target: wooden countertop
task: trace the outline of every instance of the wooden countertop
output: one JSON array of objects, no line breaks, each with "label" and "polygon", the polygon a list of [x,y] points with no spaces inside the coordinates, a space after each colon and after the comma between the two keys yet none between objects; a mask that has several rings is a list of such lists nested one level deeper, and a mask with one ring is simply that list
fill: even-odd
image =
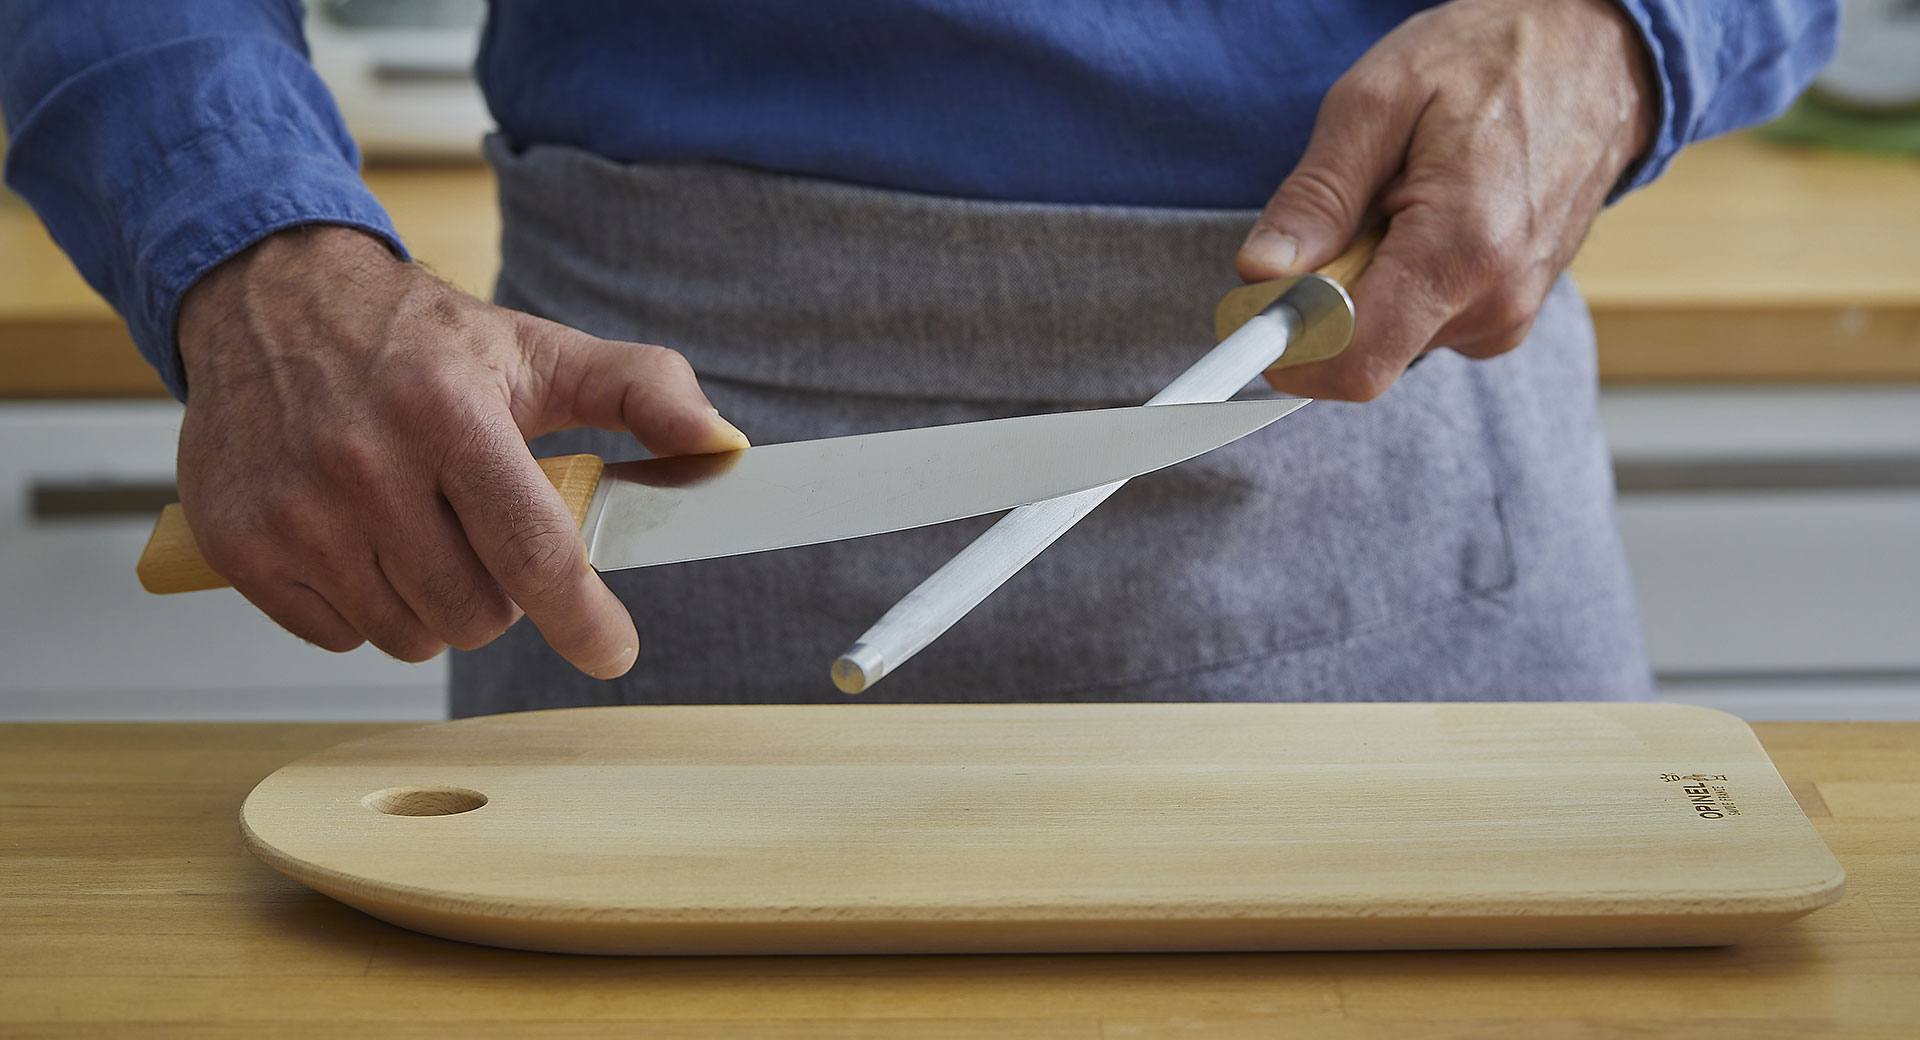
[{"label": "wooden countertop", "polygon": [[1771,757],[1850,876],[1845,900],[1742,947],[1697,950],[1106,956],[650,959],[586,958],[501,951],[427,938],[372,920],[269,872],[240,848],[236,810],[252,784],[291,758],[387,726],[326,724],[17,724],[0,726],[0,1035],[338,1036],[632,1036],[797,1038],[1239,1038],[1303,1036],[1338,1038],[1683,1036],[1691,1038],[1912,1037],[1920,1027],[1920,724],[1757,724]]},{"label": "wooden countertop", "polygon": [[[1603,379],[1611,383],[1783,380],[1920,380],[1920,160],[1787,149],[1739,134],[1690,148],[1656,186],[1630,197],[1602,217],[1574,267],[1596,315]],[[110,310],[87,288],[22,203],[0,196],[0,397],[149,396],[162,392]],[[366,177],[417,256],[469,291],[488,293],[497,264],[498,220],[489,170],[476,166],[372,168]]]},{"label": "wooden countertop", "polygon": [[1659,182],[1617,204],[1599,218],[1572,267],[1594,314],[1604,383],[1920,380],[1920,160],[1790,148],[1741,134],[1702,143],[1684,152]]}]

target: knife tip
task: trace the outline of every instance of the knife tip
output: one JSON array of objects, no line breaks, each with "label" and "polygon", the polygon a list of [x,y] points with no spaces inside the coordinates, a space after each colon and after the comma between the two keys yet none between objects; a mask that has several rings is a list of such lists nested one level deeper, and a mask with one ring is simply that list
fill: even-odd
[{"label": "knife tip", "polygon": [[860,694],[885,674],[885,663],[878,651],[863,641],[853,645],[832,664],[831,671],[832,679],[836,687],[846,694]]}]

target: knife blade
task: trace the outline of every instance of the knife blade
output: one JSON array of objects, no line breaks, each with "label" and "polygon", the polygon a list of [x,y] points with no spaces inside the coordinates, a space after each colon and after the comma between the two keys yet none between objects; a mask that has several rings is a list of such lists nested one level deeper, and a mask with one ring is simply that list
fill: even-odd
[{"label": "knife blade", "polygon": [[[601,571],[657,565],[792,547],[896,531],[989,513],[1121,480],[1192,458],[1270,424],[1306,403],[1299,400],[1264,400],[1150,409],[1127,407],[1055,413],[751,447],[730,452],[606,464],[589,454],[540,461],[581,526],[591,564]],[[224,587],[228,584],[201,556],[178,504],[165,507],[136,570],[149,592],[170,593]]]},{"label": "knife blade", "polygon": [[[1356,280],[1370,262],[1384,229],[1376,226],[1364,232],[1346,252],[1316,273],[1241,286],[1225,295],[1214,315],[1219,344],[1150,400],[1148,407],[1190,405],[1195,402],[1223,401],[1268,369],[1325,360],[1343,351],[1353,332],[1354,304],[1341,283]],[[895,604],[830,665],[830,678],[847,694],[861,693],[940,636],[1126,482],[1122,480],[1014,509]]]}]

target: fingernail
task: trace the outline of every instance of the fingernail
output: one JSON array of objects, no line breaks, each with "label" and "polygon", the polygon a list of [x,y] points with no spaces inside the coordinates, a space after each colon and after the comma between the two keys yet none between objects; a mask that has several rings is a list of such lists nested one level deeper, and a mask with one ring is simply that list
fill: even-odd
[{"label": "fingernail", "polygon": [[615,658],[606,664],[588,671],[589,675],[597,679],[613,679],[625,674],[632,666],[637,656],[637,647],[625,647]]},{"label": "fingernail", "polygon": [[750,442],[744,433],[719,414],[717,408],[708,408],[714,427],[713,442],[719,446],[714,450],[732,450],[749,446]]},{"label": "fingernail", "polygon": [[1267,227],[1259,227],[1254,230],[1241,249],[1241,255],[1257,264],[1282,270],[1290,268],[1298,253],[1298,244],[1293,238]]}]

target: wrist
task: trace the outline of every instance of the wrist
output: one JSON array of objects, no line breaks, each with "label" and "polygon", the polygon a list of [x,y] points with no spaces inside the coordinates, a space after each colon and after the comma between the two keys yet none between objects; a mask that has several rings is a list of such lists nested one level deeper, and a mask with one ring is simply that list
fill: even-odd
[{"label": "wrist", "polygon": [[1617,158],[1616,174],[1623,174],[1649,156],[1656,140],[1660,115],[1660,83],[1650,51],[1638,25],[1619,0],[1570,0],[1576,7],[1584,7],[1596,24],[1597,34],[1595,41],[1610,57],[1610,64],[1621,73],[1617,78],[1617,130],[1614,141]]},{"label": "wrist", "polygon": [[394,256],[383,239],[356,228],[337,225],[303,225],[272,233],[207,272],[182,295],[176,326],[179,349],[191,385],[195,372],[216,361],[227,343],[263,339],[262,334],[289,314],[308,314],[345,288],[360,297],[370,281],[404,272],[410,265]]}]

